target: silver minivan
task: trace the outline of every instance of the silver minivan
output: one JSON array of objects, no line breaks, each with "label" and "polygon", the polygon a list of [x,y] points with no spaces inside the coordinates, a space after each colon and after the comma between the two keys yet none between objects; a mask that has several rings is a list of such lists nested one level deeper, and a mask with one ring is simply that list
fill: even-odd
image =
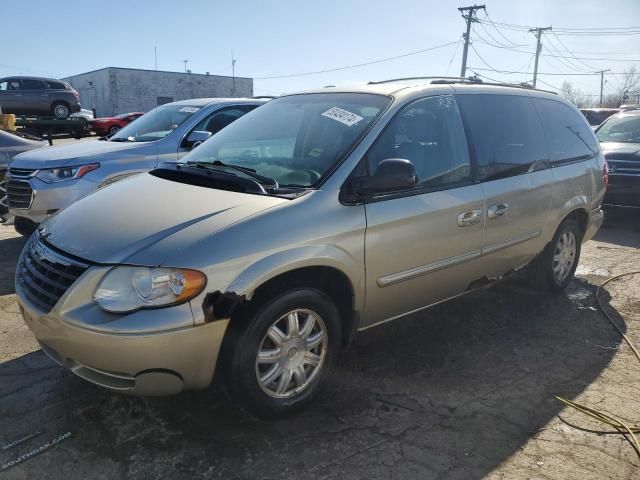
[{"label": "silver minivan", "polygon": [[204,98],[173,102],[160,106],[137,119],[108,138],[63,145],[26,153],[15,157],[10,166],[7,177],[8,202],[10,213],[15,215],[14,225],[19,234],[28,235],[47,217],[100,188],[131,175],[150,170],[165,161],[177,161],[209,137],[249,111],[265,103],[266,99]]},{"label": "silver minivan", "polygon": [[327,380],[341,350],[358,331],[388,322],[489,284],[525,266],[533,284],[549,292],[560,292],[571,281],[579,259],[581,244],[591,238],[602,223],[605,161],[590,127],[576,108],[556,95],[530,89],[452,80],[424,80],[408,82],[389,81],[350,88],[331,88],[280,97],[247,114],[182,159],[115,184],[77,202],[44,223],[25,245],[16,273],[16,293],[26,322],[50,358],[88,381],[115,391],[141,395],[166,395],[209,386],[215,377],[238,404],[261,416],[284,415],[311,400]]}]

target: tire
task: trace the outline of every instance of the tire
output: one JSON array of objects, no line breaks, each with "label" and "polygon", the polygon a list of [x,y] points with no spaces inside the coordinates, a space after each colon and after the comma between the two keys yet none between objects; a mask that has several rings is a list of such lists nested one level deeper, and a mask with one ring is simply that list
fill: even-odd
[{"label": "tire", "polygon": [[[264,418],[280,417],[292,413],[311,401],[316,396],[338,359],[341,342],[341,333],[339,312],[332,300],[319,290],[308,288],[296,288],[267,301],[254,312],[237,319],[244,327],[229,333],[223,351],[222,366],[223,386],[233,401],[256,416]],[[291,317],[294,312],[297,320],[293,320],[298,326],[298,336],[290,332]],[[261,351],[263,360],[258,362],[258,355]],[[274,333],[273,326],[278,327],[279,332]],[[307,327],[312,322],[312,328]]]},{"label": "tire", "polygon": [[51,108],[51,112],[54,117],[58,119],[64,119],[68,118],[71,113],[70,107],[66,102],[57,101],[59,102],[54,102]]},{"label": "tire", "polygon": [[14,227],[17,233],[23,236],[27,237],[31,235],[37,228],[37,224],[27,218],[15,216],[14,219]]},{"label": "tire", "polygon": [[560,293],[567,287],[573,278],[580,258],[581,244],[583,233],[575,220],[568,218],[563,221],[558,228],[552,240],[538,257],[532,262],[528,268],[529,277],[533,286],[543,291],[555,293]]},{"label": "tire", "polygon": [[107,131],[107,136],[111,136],[118,132],[119,131],[121,127],[116,125],[113,125],[109,127]]}]

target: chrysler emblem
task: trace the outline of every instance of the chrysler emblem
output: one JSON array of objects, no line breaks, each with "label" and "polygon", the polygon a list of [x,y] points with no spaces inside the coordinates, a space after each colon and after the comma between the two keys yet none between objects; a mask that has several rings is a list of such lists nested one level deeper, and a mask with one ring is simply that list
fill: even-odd
[{"label": "chrysler emblem", "polygon": [[42,238],[46,238],[51,235],[51,232],[49,232],[46,225],[42,225],[38,228],[39,236]]}]

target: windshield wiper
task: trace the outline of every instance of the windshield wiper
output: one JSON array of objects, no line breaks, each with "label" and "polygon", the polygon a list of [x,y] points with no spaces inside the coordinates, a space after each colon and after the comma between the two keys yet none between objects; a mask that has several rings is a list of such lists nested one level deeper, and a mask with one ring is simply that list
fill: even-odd
[{"label": "windshield wiper", "polygon": [[222,167],[241,172],[265,185],[270,191],[274,192],[278,191],[279,187],[277,180],[256,173],[256,170],[251,168],[225,163],[219,160],[216,160],[212,162],[185,162],[189,165],[192,165],[201,168],[215,169],[214,167]]}]

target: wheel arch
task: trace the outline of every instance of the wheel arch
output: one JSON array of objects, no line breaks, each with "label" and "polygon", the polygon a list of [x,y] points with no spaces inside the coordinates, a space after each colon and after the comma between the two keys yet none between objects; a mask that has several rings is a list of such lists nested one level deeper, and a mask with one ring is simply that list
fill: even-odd
[{"label": "wheel arch", "polygon": [[364,304],[364,265],[359,263],[345,251],[333,246],[312,246],[298,248],[269,256],[249,266],[222,292],[218,291],[208,294],[205,300],[205,310],[210,309],[209,314],[218,317],[227,315],[231,317],[230,328],[238,327],[242,317],[251,310],[258,308],[270,298],[291,287],[306,287],[318,289],[331,298],[340,312],[342,328],[343,343],[348,343],[357,328],[359,316]]}]

